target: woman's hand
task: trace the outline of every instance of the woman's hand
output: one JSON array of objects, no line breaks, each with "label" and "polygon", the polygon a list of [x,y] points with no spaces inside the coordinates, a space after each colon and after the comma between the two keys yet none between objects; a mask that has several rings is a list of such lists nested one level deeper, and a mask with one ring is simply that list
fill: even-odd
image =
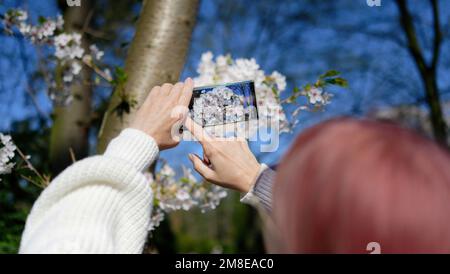
[{"label": "woman's hand", "polygon": [[188,158],[192,161],[195,170],[207,180],[217,185],[247,193],[256,179],[260,169],[260,165],[250,150],[246,140],[214,138],[206,133],[201,126],[197,124],[188,117],[186,120],[185,126],[200,143],[203,147],[204,155],[203,160],[197,155],[190,154]]},{"label": "woman's hand", "polygon": [[131,127],[143,131],[152,137],[156,142],[160,150],[162,150],[174,147],[179,143],[180,139],[178,135],[178,130],[186,117],[188,110],[188,106],[192,96],[193,86],[193,82],[190,77],[183,83],[178,83],[174,85],[167,83],[161,86],[154,87],[151,91],[143,104],[137,112]]}]

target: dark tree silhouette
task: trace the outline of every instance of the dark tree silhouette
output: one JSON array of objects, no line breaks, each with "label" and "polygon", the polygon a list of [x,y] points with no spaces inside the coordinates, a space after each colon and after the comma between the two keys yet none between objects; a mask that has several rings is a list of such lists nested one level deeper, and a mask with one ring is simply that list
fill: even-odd
[{"label": "dark tree silhouette", "polygon": [[442,144],[447,145],[447,126],[444,118],[440,99],[439,88],[437,82],[437,72],[442,42],[442,33],[440,24],[439,7],[437,0],[429,0],[432,7],[433,21],[433,28],[434,36],[432,57],[430,62],[427,62],[418,40],[413,18],[408,9],[407,1],[403,0],[396,0],[400,16],[400,21],[406,37],[408,49],[413,59],[420,74],[424,87],[426,96],[426,100],[430,110],[430,118],[435,139]]}]

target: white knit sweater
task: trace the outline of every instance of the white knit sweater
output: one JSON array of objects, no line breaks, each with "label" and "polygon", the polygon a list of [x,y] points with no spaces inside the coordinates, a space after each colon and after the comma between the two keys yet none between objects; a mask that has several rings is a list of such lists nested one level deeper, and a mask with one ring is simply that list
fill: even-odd
[{"label": "white knit sweater", "polygon": [[104,155],[91,157],[75,163],[54,179],[49,187],[45,189],[33,207],[27,220],[21,243],[20,253],[140,253],[145,243],[151,210],[152,192],[142,172],[146,168],[156,159],[159,151],[156,143],[152,138],[139,130],[131,129],[126,129],[110,143]]},{"label": "white knit sweater", "polygon": [[[20,247],[20,253],[141,253],[145,243],[152,207],[152,191],[142,172],[157,158],[159,152],[157,144],[150,136],[136,129],[125,129],[120,135],[111,141],[103,155],[91,157],[75,163],[55,178],[36,201],[27,220]],[[263,168],[252,190],[241,201],[254,205],[260,203],[270,212],[271,206],[271,190],[274,174],[270,169]]]}]

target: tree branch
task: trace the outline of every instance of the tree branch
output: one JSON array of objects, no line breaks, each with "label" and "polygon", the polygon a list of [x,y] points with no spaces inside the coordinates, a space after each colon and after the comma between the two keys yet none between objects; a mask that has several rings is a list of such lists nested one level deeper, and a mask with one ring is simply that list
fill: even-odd
[{"label": "tree branch", "polygon": [[406,35],[408,43],[408,49],[415,60],[419,70],[423,73],[426,73],[427,65],[425,59],[423,55],[418,41],[416,32],[413,24],[413,20],[411,15],[408,10],[405,0],[396,0],[400,15],[400,19],[402,27]]},{"label": "tree branch", "polygon": [[442,33],[440,25],[440,21],[439,10],[438,1],[436,0],[430,0],[432,6],[433,14],[433,20],[434,20],[433,24],[434,32],[433,53],[432,61],[430,66],[430,70],[431,69],[435,71],[438,63],[442,41]]}]

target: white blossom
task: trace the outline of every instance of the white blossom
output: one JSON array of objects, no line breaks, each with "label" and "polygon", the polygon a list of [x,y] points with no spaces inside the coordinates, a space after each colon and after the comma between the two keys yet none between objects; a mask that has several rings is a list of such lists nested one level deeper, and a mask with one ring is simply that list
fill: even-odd
[{"label": "white blossom", "polygon": [[184,201],[190,199],[190,196],[188,192],[184,189],[179,189],[176,194],[176,198],[181,201]]},{"label": "white blossom", "polygon": [[105,69],[103,72],[107,78],[108,79],[112,79],[112,74],[110,70],[109,69]]},{"label": "white blossom", "polygon": [[84,50],[81,45],[81,34],[77,33],[67,34],[68,33],[63,33],[55,37],[55,56],[62,61],[66,61],[76,59],[82,60],[83,54],[84,54]]},{"label": "white blossom", "polygon": [[12,33],[12,27],[15,25],[23,25],[28,18],[28,14],[25,10],[19,9],[12,9],[5,13],[4,17],[2,21],[3,25],[4,25],[5,29],[8,33]]},{"label": "white blossom", "polygon": [[17,19],[19,22],[23,22],[27,20],[28,18],[28,12],[24,10],[18,10],[18,14]]},{"label": "white blossom", "polygon": [[152,231],[156,229],[164,219],[165,214],[164,213],[162,210],[157,208],[153,210],[148,229],[150,231]]},{"label": "white blossom", "polygon": [[65,23],[62,15],[58,15],[57,17],[56,24],[56,28],[61,31],[64,29],[64,23]]},{"label": "white blossom", "polygon": [[18,29],[21,34],[28,38],[34,43],[39,44],[50,43],[58,28],[63,22],[62,17],[59,17],[58,21],[56,21],[46,18],[42,20],[39,24],[33,26],[27,22],[28,18],[28,14],[25,10],[17,9],[12,9],[7,12],[4,18],[3,22],[8,33],[12,33],[13,26],[17,26]]},{"label": "white blossom", "polygon": [[81,71],[82,67],[79,62],[73,62],[71,67],[72,71],[72,72],[74,75],[78,75]]},{"label": "white blossom", "polygon": [[197,178],[193,175],[192,170],[192,169],[184,167],[185,166],[182,166],[183,172],[183,177],[186,178],[189,182],[194,183],[198,183],[198,182]]},{"label": "white blossom", "polygon": [[260,66],[256,62],[255,58],[249,59],[245,59],[241,58],[235,60],[234,64],[229,67],[228,73],[233,81],[237,81],[252,80],[254,81],[256,86],[259,86],[263,81],[265,77],[264,71],[260,70]]},{"label": "white blossom", "polygon": [[162,168],[160,172],[161,175],[167,177],[171,177],[175,176],[175,171],[167,164],[165,164]]},{"label": "white blossom", "polygon": [[285,90],[287,85],[286,82],[286,77],[278,72],[279,71],[274,71],[270,76],[275,82],[277,86],[278,90]]},{"label": "white blossom", "polygon": [[323,92],[321,88],[312,87],[308,92],[308,97],[311,104],[323,103],[324,101],[324,97],[323,99],[322,92]]},{"label": "white blossom", "polygon": [[[51,100],[57,105],[68,105],[72,100],[72,96],[70,90],[73,81],[77,80],[82,68],[80,63],[88,56],[82,46],[82,36],[78,33],[64,33],[64,18],[59,14],[55,19],[47,18],[41,18],[38,24],[33,25],[28,22],[28,16],[27,12],[19,9],[14,9],[7,12],[4,18],[4,24],[7,32],[12,33],[13,26],[16,26],[19,32],[26,38],[30,40],[34,45],[47,46],[54,48],[54,55],[62,69],[62,74],[57,76],[52,74],[48,75],[49,82],[48,89],[48,93]],[[91,47],[91,51],[95,52],[95,58],[99,59],[103,56],[103,52],[99,51],[96,47]],[[58,81],[57,77],[62,77],[62,81]]]},{"label": "white blossom", "polygon": [[216,59],[216,63],[218,68],[221,69],[226,69],[229,63],[229,56],[227,56],[219,55]]},{"label": "white blossom", "polygon": [[192,170],[183,166],[183,177],[178,180],[175,177],[176,175],[173,169],[166,163],[154,177],[149,173],[144,174],[152,188],[154,196],[154,206],[153,211],[148,229],[151,231],[157,228],[162,220],[164,219],[164,215],[173,211],[183,210],[186,211],[198,208],[203,212],[216,208],[222,199],[226,197],[227,193],[223,188],[199,182],[192,173]]},{"label": "white blossom", "polygon": [[56,22],[54,21],[49,20],[45,22],[42,25],[32,28],[32,33],[36,34],[32,38],[37,42],[43,41],[50,37],[54,35],[56,28]]},{"label": "white blossom", "polygon": [[[0,175],[5,174],[10,174],[15,165],[15,163],[11,162],[15,155],[15,152],[17,148],[13,142],[11,136],[0,133]],[[0,180],[1,182],[1,177]]]},{"label": "white blossom", "polygon": [[67,83],[69,83],[73,81],[74,77],[75,76],[71,73],[65,73],[63,76],[63,81]]},{"label": "white blossom", "polygon": [[19,26],[19,30],[22,34],[26,34],[26,35],[30,33],[32,29],[31,26],[25,23],[20,23]]},{"label": "white blossom", "polygon": [[101,60],[104,55],[104,52],[99,50],[97,46],[95,45],[91,45],[90,47],[91,55],[97,60]]}]

